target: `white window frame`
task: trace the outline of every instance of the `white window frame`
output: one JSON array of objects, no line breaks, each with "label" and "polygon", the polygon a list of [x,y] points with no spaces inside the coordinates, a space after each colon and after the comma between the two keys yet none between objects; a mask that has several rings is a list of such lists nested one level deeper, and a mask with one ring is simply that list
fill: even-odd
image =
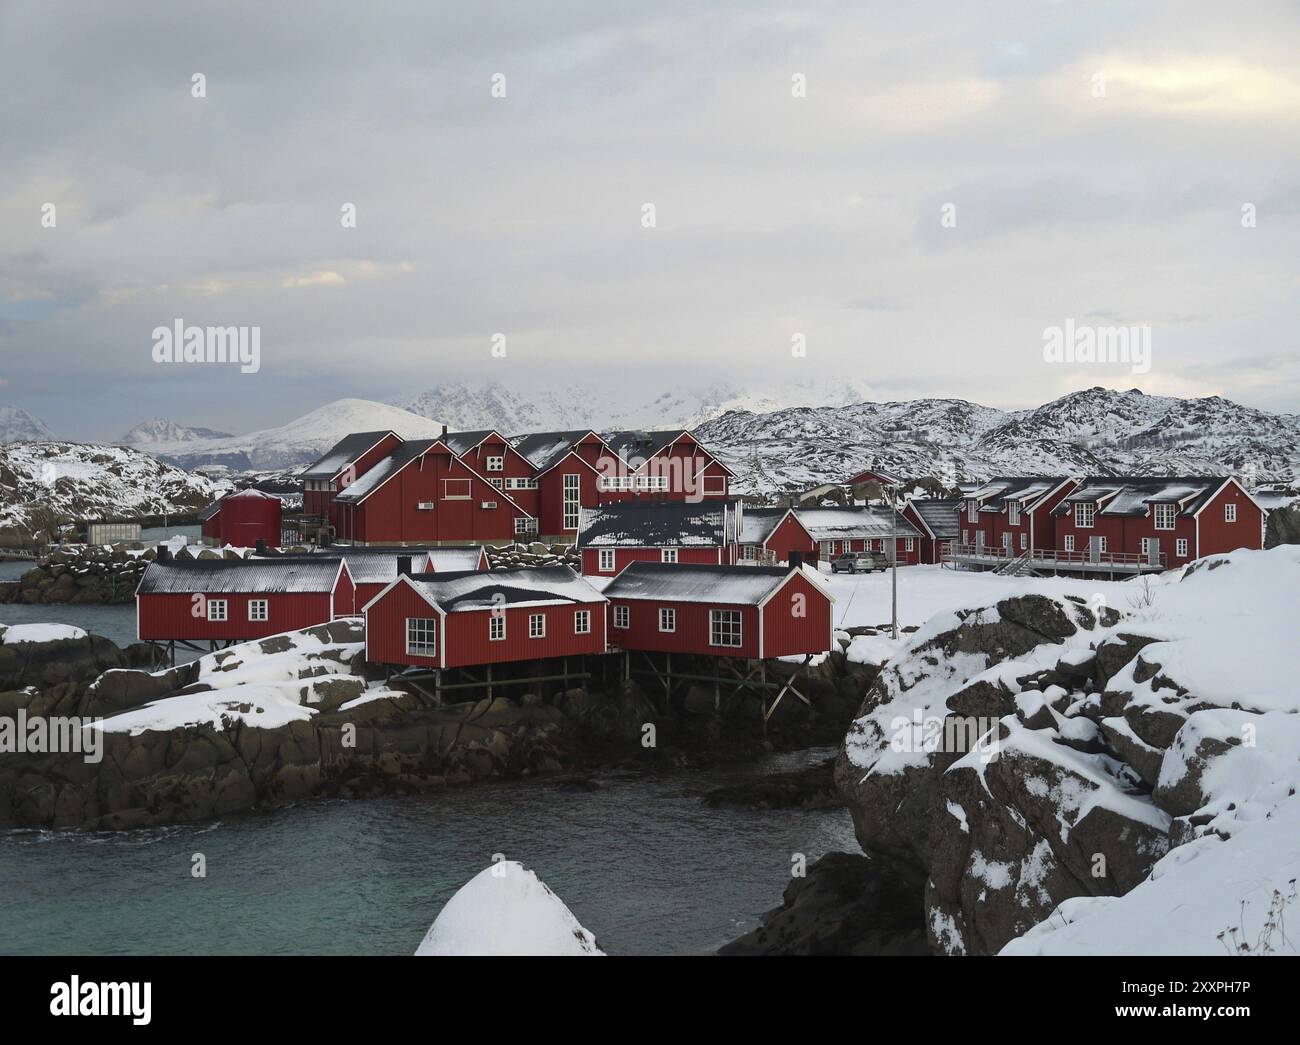
[{"label": "white window frame", "polygon": [[206,619],[211,622],[226,622],[228,619],[228,600],[224,599],[206,599]]},{"label": "white window frame", "polygon": [[1077,502],[1075,506],[1075,528],[1094,528],[1095,524],[1096,508],[1095,502]]},{"label": "white window frame", "polygon": [[660,607],[658,614],[659,631],[662,633],[674,633],[676,629],[676,608]]},{"label": "white window frame", "polygon": [[584,635],[591,634],[591,610],[584,609],[575,611],[574,618],[574,631],[575,635]]},{"label": "white window frame", "polygon": [[914,552],[914,538],[908,536],[905,540],[905,552]]},{"label": "white window frame", "polygon": [[1021,551],[1027,550],[1028,546],[1028,536],[1027,532],[1021,532],[1020,535],[1019,547]]},{"label": "white window frame", "polygon": [[1075,552],[1075,538],[1073,534],[1068,534],[1064,536],[1064,550],[1068,552]]},{"label": "white window frame", "polygon": [[613,606],[614,611],[613,626],[617,629],[624,630],[630,628],[630,606],[623,604]]},{"label": "white window frame", "polygon": [[[701,475],[700,493],[701,497],[726,497],[728,492],[728,480],[726,475],[706,475]],[[720,484],[711,489],[710,483]]]},{"label": "white window frame", "polygon": [[562,529],[566,531],[578,529],[581,507],[581,477],[579,473],[564,473],[562,477]]},{"label": "white window frame", "polygon": [[[716,647],[737,648],[743,644],[743,614],[738,610],[711,609],[709,617],[709,644]],[[722,640],[734,639],[734,641],[724,641]]]},{"label": "white window frame", "polygon": [[[413,656],[436,657],[437,649],[438,618],[415,618],[407,617],[406,622],[406,653]],[[417,641],[413,644],[413,634],[418,635],[424,635],[426,639]]]},{"label": "white window frame", "polygon": [[485,459],[485,471],[490,472],[501,472],[504,468],[505,456],[487,456]]},{"label": "white window frame", "polygon": [[538,521],[535,517],[525,516],[516,516],[514,520],[514,531],[515,535],[536,535],[538,532]]},{"label": "white window frame", "polygon": [[1237,506],[1235,502],[1227,502],[1224,506],[1224,523],[1235,523],[1237,520]]},{"label": "white window frame", "polygon": [[546,617],[544,613],[529,614],[529,639],[546,639]]},{"label": "white window frame", "polygon": [[499,491],[503,491],[503,480],[497,476],[488,480],[490,484],[495,489]]},{"label": "white window frame", "polygon": [[1008,502],[1008,525],[1017,527],[1020,523],[1021,506],[1019,500],[1013,500]]},{"label": "white window frame", "polygon": [[616,553],[615,549],[609,548],[602,548],[598,550],[598,572],[614,572],[616,564]]},{"label": "white window frame", "polygon": [[967,521],[972,524],[977,523],[978,502],[974,500],[968,500],[967,505]]},{"label": "white window frame", "polygon": [[1187,538],[1176,538],[1176,557],[1187,557],[1189,552],[1189,542]]},{"label": "white window frame", "polygon": [[1176,529],[1176,517],[1177,509],[1175,504],[1153,504],[1153,524],[1155,530],[1170,531]]},{"label": "white window frame", "polygon": [[661,549],[661,563],[670,563],[674,564],[678,563],[678,553],[679,549],[675,547],[666,547]]},{"label": "white window frame", "polygon": [[1105,536],[1098,536],[1098,549],[1101,554],[1108,554],[1108,538]]},{"label": "white window frame", "polygon": [[506,638],[506,618],[504,613],[492,613],[489,617],[489,641],[504,641]]},{"label": "white window frame", "polygon": [[[473,484],[472,479],[456,479],[443,479],[443,500],[472,500]],[[450,492],[453,488],[452,484],[464,484],[465,493],[461,494],[454,494]]]},{"label": "white window frame", "polygon": [[536,478],[520,477],[507,477],[505,480],[505,490],[534,490],[538,489],[538,483]]},{"label": "white window frame", "polygon": [[269,621],[269,600],[265,599],[254,599],[249,601],[247,609],[248,613],[248,620],[252,622],[265,622]]}]

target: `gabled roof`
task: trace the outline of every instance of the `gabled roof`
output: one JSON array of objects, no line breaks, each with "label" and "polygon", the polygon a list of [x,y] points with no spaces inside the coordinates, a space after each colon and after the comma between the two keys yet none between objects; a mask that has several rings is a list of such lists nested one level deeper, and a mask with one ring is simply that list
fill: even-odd
[{"label": "gabled roof", "polygon": [[676,501],[628,501],[582,509],[576,541],[578,547],[625,547],[720,546],[727,543],[732,512],[728,502],[715,501],[695,503]]},{"label": "gabled roof", "polygon": [[1067,481],[1067,477],[997,477],[990,480],[969,494],[967,498],[983,502],[980,511],[999,512],[1005,511],[1007,501],[1018,501],[1024,510],[1033,510],[1039,500]]},{"label": "gabled roof", "polygon": [[855,485],[867,481],[866,476],[876,476],[884,485],[897,485],[901,483],[900,478],[882,468],[872,465],[856,473],[841,485]]},{"label": "gabled roof", "polygon": [[137,588],[137,594],[192,593],[328,593],[332,591],[341,568],[346,568],[341,558],[318,555],[268,558],[193,560],[156,560],[149,565]]},{"label": "gabled roof", "polygon": [[800,568],[674,564],[648,562],[632,562],[604,587],[606,599],[638,599],[672,602],[692,602],[719,605],[760,605],[794,573],[801,573],[830,597],[823,581],[805,566]]},{"label": "gabled roof", "polygon": [[747,545],[760,545],[766,541],[785,517],[793,510],[789,508],[744,508],[742,516],[741,532],[738,538],[739,543]]},{"label": "gabled roof", "polygon": [[537,433],[525,435],[517,439],[513,448],[539,471],[544,471],[563,458],[573,446],[588,436],[600,437],[592,430],[574,430],[570,431]]},{"label": "gabled roof", "polygon": [[688,433],[681,429],[653,431],[618,431],[605,434],[603,438],[607,446],[618,456],[626,462],[631,458],[649,458],[669,446],[681,436]]},{"label": "gabled roof", "polygon": [[[347,562],[351,576],[356,584],[390,583],[399,577],[399,562],[404,556],[412,559],[413,573],[441,573],[477,571],[483,551],[479,546],[425,548],[421,547],[365,547],[331,546],[322,554],[340,558]],[[275,557],[273,552],[265,557]]]},{"label": "gabled roof", "polygon": [[508,442],[505,438],[494,430],[480,430],[474,431],[451,433],[442,436],[442,441],[458,456],[462,455],[473,449],[489,437],[495,435],[503,441]]},{"label": "gabled roof", "polygon": [[1099,513],[1105,516],[1147,516],[1153,503],[1171,503],[1178,506],[1178,514],[1195,514],[1228,480],[1223,477],[1086,477],[1077,488],[1064,498],[1053,513],[1059,515],[1068,514],[1076,503],[1097,503]]},{"label": "gabled roof", "polygon": [[344,437],[320,458],[301,473],[298,478],[317,480],[329,480],[387,436],[397,434],[390,430],[356,433],[352,433]]},{"label": "gabled roof", "polygon": [[[843,508],[799,508],[794,509],[796,516],[811,536],[817,541],[868,538],[890,538],[894,532],[892,513],[888,510],[865,507]],[[920,532],[900,513],[897,518],[897,535],[904,538],[921,536]]]},{"label": "gabled roof", "polygon": [[439,443],[439,439],[404,440],[393,451],[337,494],[335,500],[344,503],[360,501],[395,473]]},{"label": "gabled roof", "polygon": [[[468,571],[459,573],[424,575],[400,578],[396,583],[408,583],[427,601],[445,612],[460,612],[488,609],[502,605],[514,606],[568,604],[598,604],[606,601],[604,596],[566,565],[485,572]],[[375,598],[383,597],[391,587]]]},{"label": "gabled roof", "polygon": [[945,539],[958,537],[959,532],[958,510],[963,502],[959,499],[943,499],[917,498],[909,501],[908,505],[912,508],[935,539]]}]

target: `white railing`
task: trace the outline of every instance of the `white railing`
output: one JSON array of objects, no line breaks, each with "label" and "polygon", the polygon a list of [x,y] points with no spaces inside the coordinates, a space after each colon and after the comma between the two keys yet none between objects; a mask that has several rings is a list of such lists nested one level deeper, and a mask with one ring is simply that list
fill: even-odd
[{"label": "white railing", "polygon": [[1026,552],[1009,552],[1002,546],[995,546],[955,543],[952,552],[952,561],[967,561],[981,563],[1009,565],[1013,560],[1023,558],[1035,568],[1110,569],[1126,570],[1163,569],[1168,565],[1165,551],[1154,557],[1148,554],[1115,552],[1069,551],[1062,549],[1030,549]]}]

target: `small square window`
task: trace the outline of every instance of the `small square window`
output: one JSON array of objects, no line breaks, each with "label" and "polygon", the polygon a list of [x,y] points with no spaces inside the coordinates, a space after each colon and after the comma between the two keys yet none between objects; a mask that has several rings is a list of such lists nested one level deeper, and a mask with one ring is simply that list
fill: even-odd
[{"label": "small square window", "polygon": [[546,618],[544,614],[529,614],[529,639],[536,639],[545,638],[546,634]]}]

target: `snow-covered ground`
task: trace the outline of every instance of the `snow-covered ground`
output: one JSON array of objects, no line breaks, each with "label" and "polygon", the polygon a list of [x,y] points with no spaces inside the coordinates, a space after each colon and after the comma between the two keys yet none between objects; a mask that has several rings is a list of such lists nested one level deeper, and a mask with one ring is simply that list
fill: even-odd
[{"label": "snow-covered ground", "polygon": [[535,873],[516,861],[501,861],[484,869],[456,892],[444,906],[415,953],[419,956],[600,956],[595,937],[581,925],[565,904]]},{"label": "snow-covered ground", "polygon": [[88,634],[81,628],[71,625],[52,623],[33,623],[8,626],[0,625],[0,644],[38,643],[68,639],[84,639]]}]

